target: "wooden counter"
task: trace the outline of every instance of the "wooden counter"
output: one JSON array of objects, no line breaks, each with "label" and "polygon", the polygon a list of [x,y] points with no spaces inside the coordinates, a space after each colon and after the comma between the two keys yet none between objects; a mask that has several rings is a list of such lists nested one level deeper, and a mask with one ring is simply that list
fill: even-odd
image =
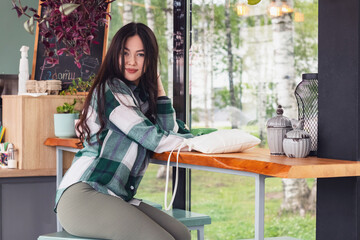
[{"label": "wooden counter", "polygon": [[71,102],[78,96],[72,95],[67,96],[55,95],[51,95],[34,97],[23,95],[3,95],[2,98],[3,106],[2,110],[3,124],[6,128],[4,141],[13,143],[17,150],[15,153],[15,158],[18,162],[18,168],[22,170],[37,170],[46,169],[45,171],[56,170],[56,160],[55,149],[44,145],[44,141],[50,136],[55,138],[54,129],[54,119],[53,114],[56,113],[56,107],[65,103],[66,102]]},{"label": "wooden counter", "polygon": [[[218,168],[230,169],[240,171],[253,172],[259,174],[282,178],[324,178],[341,177],[360,176],[360,162],[311,157],[301,158],[289,158],[285,156],[271,156],[268,149],[253,148],[242,153],[216,154],[206,154],[194,152],[182,152],[179,158],[179,162],[186,164],[188,164]],[[154,159],[167,161],[169,153],[153,154]],[[176,161],[176,153],[174,153],[170,161]]]},{"label": "wooden counter", "polygon": [[47,138],[45,142],[44,141],[44,145],[49,146],[55,146],[69,147],[74,148],[81,149],[81,147],[79,147],[78,143],[80,143],[80,140],[77,138]]},{"label": "wooden counter", "polygon": [[0,168],[0,178],[4,178],[27,177],[35,177],[52,176],[56,176],[56,170],[54,169],[12,169]]},{"label": "wooden counter", "polygon": [[[255,177],[255,239],[264,240],[264,223],[265,201],[265,181],[266,177],[270,176],[282,178],[326,178],[360,176],[360,162],[346,161],[313,157],[301,158],[288,158],[285,156],[271,156],[268,149],[254,148],[241,153],[217,154],[206,154],[195,152],[180,152],[179,159],[180,167],[192,169],[196,169],[251,177]],[[58,170],[57,179],[57,187],[60,183],[63,175],[63,152],[70,151],[76,151],[80,148],[76,144],[79,139],[66,139],[48,138],[44,144],[48,146],[56,147],[57,153]],[[152,163],[165,165],[169,155],[169,152],[158,154],[153,154],[152,158]],[[177,153],[173,153],[171,161],[175,163]]]},{"label": "wooden counter", "polygon": [[[283,178],[324,178],[341,177],[360,176],[360,162],[311,157],[301,158],[289,158],[285,156],[271,156],[268,149],[254,148],[241,153],[215,154],[206,154],[195,152],[181,152],[179,158],[180,163],[202,166],[235,170],[240,171],[251,172],[268,176]],[[80,140],[76,139],[69,139],[49,138],[45,141],[45,145],[50,146],[59,146],[75,148],[80,148],[75,144]],[[167,153],[155,154],[151,157],[158,160],[167,161],[169,153]],[[174,153],[170,161],[176,162],[176,153]]]}]

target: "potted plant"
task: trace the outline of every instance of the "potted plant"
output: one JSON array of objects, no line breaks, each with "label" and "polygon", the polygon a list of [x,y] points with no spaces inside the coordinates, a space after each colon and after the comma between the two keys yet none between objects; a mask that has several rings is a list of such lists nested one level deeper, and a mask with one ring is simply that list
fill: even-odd
[{"label": "potted plant", "polygon": [[[99,23],[107,24],[109,15],[108,11],[108,5],[114,0],[95,0],[91,1],[85,0],[74,0],[70,2],[61,0],[40,0],[41,12],[36,9],[26,6],[22,6],[21,0],[12,0],[13,8],[17,12],[18,17],[25,16],[29,18],[24,22],[24,27],[29,33],[33,34],[35,22],[38,22],[40,36],[43,37],[41,41],[45,48],[46,60],[48,64],[54,65],[58,63],[58,56],[65,53],[74,57],[74,61],[78,68],[81,68],[80,58],[85,54],[90,56],[90,44],[99,44],[93,39],[96,39]],[[59,47],[60,41],[64,47]],[[50,40],[55,38],[55,42]]]},{"label": "potted plant", "polygon": [[87,95],[87,93],[90,89],[92,85],[95,75],[91,75],[88,81],[83,81],[81,77],[72,80],[72,83],[67,89],[60,92],[60,95]]},{"label": "potted plant", "polygon": [[79,111],[75,110],[75,106],[77,102],[77,101],[75,98],[72,104],[66,102],[62,105],[57,107],[57,113],[54,114],[54,124],[55,136],[61,138],[71,138],[76,137],[75,126],[75,120],[79,118]]},{"label": "potted plant", "polygon": [[[62,106],[58,106],[57,109],[58,114],[54,114],[55,132],[55,136],[65,138],[78,136],[78,133],[75,128],[79,118],[79,112],[75,108],[76,103],[80,103],[80,107],[84,103],[84,99],[92,85],[95,75],[91,75],[89,81],[83,81],[81,77],[73,80],[71,85],[67,89],[60,92],[60,95],[77,95],[72,104],[66,103]],[[73,116],[68,116],[69,114],[64,115],[63,113],[73,113]],[[67,125],[65,127],[65,122],[64,118],[69,119],[65,121]],[[59,125],[56,124],[60,121]]]}]

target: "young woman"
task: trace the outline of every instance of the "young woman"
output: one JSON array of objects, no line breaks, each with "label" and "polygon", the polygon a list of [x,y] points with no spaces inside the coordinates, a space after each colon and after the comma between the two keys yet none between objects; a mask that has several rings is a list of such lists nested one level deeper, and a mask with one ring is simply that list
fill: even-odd
[{"label": "young woman", "polygon": [[148,165],[151,152],[162,152],[171,150],[180,144],[184,139],[193,136],[189,134],[179,134],[174,110],[169,99],[165,96],[165,92],[157,73],[157,66],[159,58],[157,41],[152,31],[142,23],[129,23],[120,29],[116,34],[113,39],[91,89],[84,104],[84,108],[78,126],[83,142],[84,148],[77,153],[70,168],[66,173],[59,187],[56,197],[56,211],[61,224],[66,231],[77,236],[106,239],[127,240],[167,240],[172,239],[183,240],[190,239],[189,231],[185,226],[165,213],[134,198],[136,191]]}]

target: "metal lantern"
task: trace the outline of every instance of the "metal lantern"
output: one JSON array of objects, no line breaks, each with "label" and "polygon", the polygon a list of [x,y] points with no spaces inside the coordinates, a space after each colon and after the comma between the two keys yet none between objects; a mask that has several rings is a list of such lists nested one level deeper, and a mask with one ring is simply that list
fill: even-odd
[{"label": "metal lantern", "polygon": [[310,134],[311,143],[310,154],[308,154],[313,156],[317,154],[318,130],[318,73],[307,73],[302,75],[302,80],[297,86],[295,90],[295,96],[297,101],[298,107],[298,118],[304,120],[304,130]]}]

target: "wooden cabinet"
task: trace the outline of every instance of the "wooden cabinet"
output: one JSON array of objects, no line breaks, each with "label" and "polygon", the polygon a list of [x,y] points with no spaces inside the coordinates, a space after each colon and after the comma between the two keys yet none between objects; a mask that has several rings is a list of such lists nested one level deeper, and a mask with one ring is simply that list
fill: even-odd
[{"label": "wooden cabinet", "polygon": [[55,148],[44,145],[45,140],[50,137],[55,137],[54,132],[54,119],[53,114],[56,113],[56,107],[66,102],[72,103],[73,99],[79,97],[71,95],[67,96],[54,95],[34,97],[30,96],[4,95],[3,97],[3,107],[2,111],[3,120],[3,124],[6,128],[5,135],[5,141],[13,143],[16,149],[15,156],[18,161],[18,169],[56,169],[56,157]]}]

